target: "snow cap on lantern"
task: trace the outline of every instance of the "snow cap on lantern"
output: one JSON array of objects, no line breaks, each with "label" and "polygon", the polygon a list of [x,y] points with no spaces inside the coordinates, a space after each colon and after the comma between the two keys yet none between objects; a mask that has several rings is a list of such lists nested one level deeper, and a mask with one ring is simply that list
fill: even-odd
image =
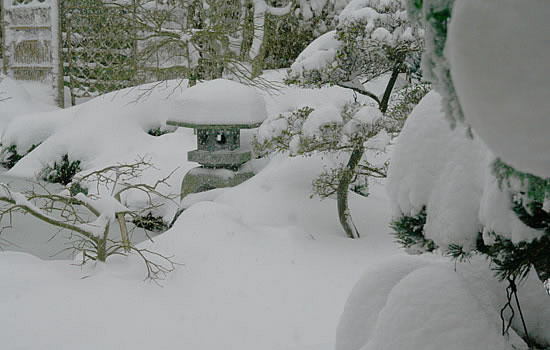
[{"label": "snow cap on lantern", "polygon": [[197,149],[188,153],[188,160],[197,162],[207,167],[221,167],[232,168],[237,167],[251,159],[251,152],[240,149],[240,129],[256,128],[268,117],[264,99],[254,88],[232,81],[224,79],[217,79],[199,84],[186,90],[183,96],[178,100],[181,109],[178,117],[168,121],[167,124],[177,126],[194,128],[197,132]]}]

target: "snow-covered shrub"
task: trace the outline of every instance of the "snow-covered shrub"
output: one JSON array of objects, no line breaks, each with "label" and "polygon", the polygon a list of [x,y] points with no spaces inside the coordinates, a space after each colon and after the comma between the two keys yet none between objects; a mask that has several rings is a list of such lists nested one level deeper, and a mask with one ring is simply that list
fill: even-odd
[{"label": "snow-covered shrub", "polygon": [[542,0],[534,0],[527,5],[511,0],[489,0],[485,1],[467,0],[409,0],[409,12],[424,25],[426,30],[426,48],[423,60],[423,70],[425,78],[433,83],[444,99],[443,107],[454,125],[457,121],[466,123],[474,129],[495,155],[518,170],[542,177],[550,176],[550,157],[547,151],[550,146],[547,135],[550,125],[547,81],[550,77],[547,67],[547,58],[550,54],[550,47],[547,42],[550,11],[550,2]]},{"label": "snow-covered shrub", "polygon": [[[169,186],[166,181],[170,176],[158,179],[153,183],[142,182],[141,176],[146,169],[153,166],[142,158],[131,164],[118,164],[94,171],[80,174],[75,177],[74,182],[68,181],[67,171],[78,166],[78,162],[70,162],[67,157],[63,157],[62,168],[54,175],[61,177],[64,188],[59,192],[37,193],[34,189],[23,192],[14,191],[9,185],[0,184],[0,221],[9,219],[9,225],[17,225],[13,221],[13,214],[18,212],[30,214],[45,224],[52,225],[62,230],[66,230],[80,239],[72,240],[72,249],[81,254],[83,264],[90,261],[106,262],[110,257],[118,255],[137,254],[145,264],[148,278],[155,280],[173,270],[175,265],[171,259],[146,249],[136,247],[131,241],[131,236],[126,224],[126,217],[144,226],[143,217],[147,220],[152,218],[151,211],[163,204],[161,199],[172,200],[177,196],[160,193],[159,189],[164,186]],[[128,205],[124,199],[133,192],[145,193],[149,201],[140,207]],[[120,239],[112,237],[111,232],[117,222],[120,233]]]},{"label": "snow-covered shrub", "polygon": [[[406,10],[402,1],[352,0],[339,15],[337,29],[323,35],[310,44],[299,56],[290,69],[286,83],[309,87],[321,87],[325,85],[336,85],[350,89],[375,101],[377,106],[363,106],[357,102],[340,112],[335,108],[315,111],[295,125],[290,126],[296,133],[284,134],[278,141],[288,141],[287,147],[293,154],[317,152],[346,152],[350,159],[323,173],[314,183],[314,192],[324,197],[336,194],[340,221],[347,235],[353,239],[359,236],[351,218],[347,201],[349,186],[358,193],[367,195],[367,177],[385,177],[386,163],[375,165],[365,160],[365,151],[381,152],[389,142],[390,135],[399,132],[398,123],[384,115],[388,110],[390,99],[400,73],[409,72],[422,47],[422,31],[407,22]],[[365,88],[364,84],[391,72],[381,97]],[[274,126],[268,126],[264,129],[282,130],[295,122],[296,118],[291,117],[288,121],[276,120]],[[408,109],[409,101],[395,104],[395,116],[399,115],[398,109]],[[260,141],[269,144],[273,141]]]},{"label": "snow-covered shrub", "polygon": [[[423,59],[424,76],[432,82],[443,98],[442,105],[453,126],[459,121],[469,123],[478,136],[482,138],[496,156],[513,165],[543,176],[549,176],[547,151],[548,107],[548,98],[540,91],[545,89],[547,83],[541,84],[540,72],[545,72],[547,63],[543,57],[548,54],[547,35],[540,29],[547,24],[546,18],[550,15],[550,6],[547,2],[537,1],[528,6],[509,1],[488,0],[481,3],[470,0],[408,0],[409,14],[426,27],[426,48]],[[520,278],[527,274],[533,264],[543,279],[548,277],[548,220],[550,189],[549,180],[526,172],[519,171],[498,159],[490,166],[498,183],[499,190],[506,194],[509,211],[524,225],[522,229],[531,233],[521,238],[493,228],[504,226],[494,222],[493,227],[483,227],[483,236],[476,247],[489,256],[497,267],[498,273],[502,278]],[[519,69],[510,70],[511,65],[522,65],[522,58],[512,57],[507,52],[530,52],[533,59],[527,60],[528,70]],[[517,81],[522,81],[522,88],[517,89]],[[523,19],[516,24],[513,19]]]},{"label": "snow-covered shrub", "polygon": [[[550,231],[548,223],[550,218],[548,204],[549,180],[518,172],[495,158],[474,132],[473,139],[465,137],[466,127],[458,124],[455,130],[450,129],[441,109],[442,98],[434,92],[427,95],[411,113],[397,141],[388,173],[388,190],[393,209],[394,227],[398,241],[411,253],[434,250],[457,259],[474,259],[477,254],[488,259],[495,275],[509,284],[511,290],[528,277],[530,270],[543,281],[549,277],[549,253]],[[550,343],[550,339],[542,337],[540,344]],[[524,339],[529,342],[530,328]],[[520,294],[519,298],[523,305],[524,299]]]},{"label": "snow-covered shrub", "polygon": [[[387,161],[376,159],[376,155],[382,153],[390,140],[389,134],[393,131],[394,124],[392,120],[384,116],[376,107],[354,103],[350,103],[340,110],[332,105],[314,110],[306,107],[290,113],[282,114],[263,123],[255,141],[255,148],[259,154],[287,151],[292,155],[309,155],[320,152],[334,158],[334,166],[323,171],[313,182],[313,193],[323,198],[336,196],[340,221],[347,235],[351,238],[358,238],[359,234],[353,223],[347,204],[348,188],[364,196],[368,196],[368,178],[382,178],[386,176]],[[346,163],[338,155],[348,155],[349,159]]]},{"label": "snow-covered shrub", "polygon": [[[383,1],[379,0],[352,0],[339,15],[339,23],[335,31],[328,32],[311,43],[300,55],[291,67],[287,83],[311,87],[318,87],[327,84],[333,84],[346,87],[372,98],[378,103],[381,111],[385,113],[396,79],[400,73],[409,73],[416,70],[415,65],[422,49],[422,40],[423,31],[416,26],[408,22],[405,8],[400,0]],[[383,96],[377,96],[364,88],[363,84],[389,72],[393,74]]]}]

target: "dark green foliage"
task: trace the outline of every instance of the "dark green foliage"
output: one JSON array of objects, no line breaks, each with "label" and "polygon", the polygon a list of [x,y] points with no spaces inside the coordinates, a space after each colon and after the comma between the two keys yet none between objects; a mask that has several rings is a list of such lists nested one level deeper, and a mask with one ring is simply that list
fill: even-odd
[{"label": "dark green foliage", "polygon": [[19,160],[20,160],[27,154],[34,150],[39,145],[33,144],[25,154],[21,155],[17,152],[17,148],[15,144],[13,144],[2,150],[2,160],[0,163],[4,168],[10,169],[14,167]]},{"label": "dark green foliage", "polygon": [[468,261],[473,254],[473,252],[471,251],[464,251],[463,246],[462,246],[458,244],[449,244],[449,245],[446,252],[445,251],[445,255],[456,261],[462,262],[464,261]]},{"label": "dark green foliage", "polygon": [[42,171],[43,177],[42,175],[43,180],[54,183],[59,183],[63,185],[69,184],[72,180],[73,176],[80,171],[80,160],[70,161],[67,154],[62,156],[60,163],[54,162],[53,167],[47,167]]},{"label": "dark green foliage", "polygon": [[543,203],[546,198],[550,198],[550,179],[545,179],[526,173],[518,171],[503,162],[498,158],[492,165],[492,171],[498,182],[501,189],[506,187],[511,189],[514,194],[518,194],[526,196],[527,200],[522,204],[528,209],[529,206],[536,202]]},{"label": "dark green foliage", "polygon": [[420,212],[413,216],[403,216],[391,223],[391,227],[394,231],[394,236],[396,237],[396,241],[406,249],[416,252],[430,252],[436,249],[437,247],[433,241],[424,237],[424,226],[426,223],[426,207],[424,206]]},{"label": "dark green foliage", "polygon": [[158,128],[149,129],[147,133],[152,136],[158,137],[169,133],[172,131],[161,129],[161,127],[156,127]]},{"label": "dark green foliage", "polygon": [[[550,195],[550,180],[517,171],[499,160],[493,163],[493,173],[497,179],[502,190],[510,192],[512,210],[525,225],[540,232],[540,237],[531,241],[523,241],[515,243],[510,239],[491,232],[485,233],[485,237],[480,233],[476,243],[476,248],[474,252],[464,251],[462,246],[455,244],[450,244],[444,254],[458,261],[467,260],[475,252],[486,256],[491,262],[496,275],[500,280],[521,280],[525,278],[533,267],[542,281],[550,280],[550,213],[544,210],[544,202]],[[404,216],[391,224],[399,243],[406,248],[417,247],[423,247],[423,251],[431,251],[438,247],[431,240],[427,240],[424,236],[423,227],[426,221],[426,211],[424,207],[418,216],[412,217]]]},{"label": "dark green foliage", "polygon": [[156,232],[164,232],[169,228],[168,224],[164,222],[162,216],[153,216],[150,211],[147,215],[143,216],[139,216],[133,219],[132,222],[136,227],[142,228],[149,231]]},{"label": "dark green foliage", "polygon": [[477,250],[488,257],[494,265],[494,270],[497,276],[502,280],[509,279],[524,279],[530,271],[531,267],[534,267],[542,281],[544,281],[550,278],[550,237],[547,233],[539,239],[528,242],[523,241],[515,244],[510,240],[498,235],[491,234],[495,241],[492,245],[485,245],[480,241],[481,244],[477,247]]},{"label": "dark green foliage", "polygon": [[15,165],[19,160],[23,158],[23,156],[17,153],[17,148],[15,144],[13,144],[4,149],[3,152],[4,156],[2,160],[2,164],[5,168],[10,169],[15,166]]},{"label": "dark green foliage", "polygon": [[70,190],[71,196],[75,196],[79,193],[83,193],[84,195],[88,195],[88,189],[84,187],[81,186],[78,182],[71,185]]},{"label": "dark green foliage", "polygon": [[284,16],[275,16],[268,14],[266,17],[266,29],[269,35],[267,35],[264,42],[265,50],[264,69],[276,69],[289,67],[310,42],[316,38],[311,26],[304,26],[304,23],[296,16],[291,13]]},{"label": "dark green foliage", "polygon": [[533,266],[542,281],[550,279],[550,214],[544,206],[545,201],[550,197],[550,179],[545,179],[526,173],[520,172],[498,159],[492,165],[493,173],[497,180],[501,189],[510,191],[512,205],[512,209],[519,219],[527,226],[533,229],[541,231],[541,238],[528,242],[520,242],[516,244],[495,234],[495,243],[489,247],[480,247],[491,259],[495,263],[497,274],[500,278],[524,278]]}]

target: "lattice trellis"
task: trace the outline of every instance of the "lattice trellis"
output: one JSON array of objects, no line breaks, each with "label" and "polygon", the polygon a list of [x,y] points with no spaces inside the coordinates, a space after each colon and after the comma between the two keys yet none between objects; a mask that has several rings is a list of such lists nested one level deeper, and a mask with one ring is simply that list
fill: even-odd
[{"label": "lattice trellis", "polygon": [[133,10],[133,4],[109,4],[99,0],[65,0],[62,7],[63,29],[63,48],[65,79],[65,84],[70,88],[71,96],[71,103],[75,105],[75,99],[95,96],[108,92],[135,85],[140,83],[137,72],[136,44],[135,35],[132,23],[128,16]]}]

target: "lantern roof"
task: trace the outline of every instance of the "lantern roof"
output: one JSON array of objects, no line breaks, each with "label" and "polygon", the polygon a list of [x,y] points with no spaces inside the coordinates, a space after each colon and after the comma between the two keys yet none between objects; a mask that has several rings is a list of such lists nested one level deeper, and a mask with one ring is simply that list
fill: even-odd
[{"label": "lantern roof", "polygon": [[178,116],[169,120],[167,124],[176,126],[196,128],[256,128],[268,117],[264,99],[255,88],[225,79],[217,79],[198,84],[184,91],[177,103],[180,109]]}]

